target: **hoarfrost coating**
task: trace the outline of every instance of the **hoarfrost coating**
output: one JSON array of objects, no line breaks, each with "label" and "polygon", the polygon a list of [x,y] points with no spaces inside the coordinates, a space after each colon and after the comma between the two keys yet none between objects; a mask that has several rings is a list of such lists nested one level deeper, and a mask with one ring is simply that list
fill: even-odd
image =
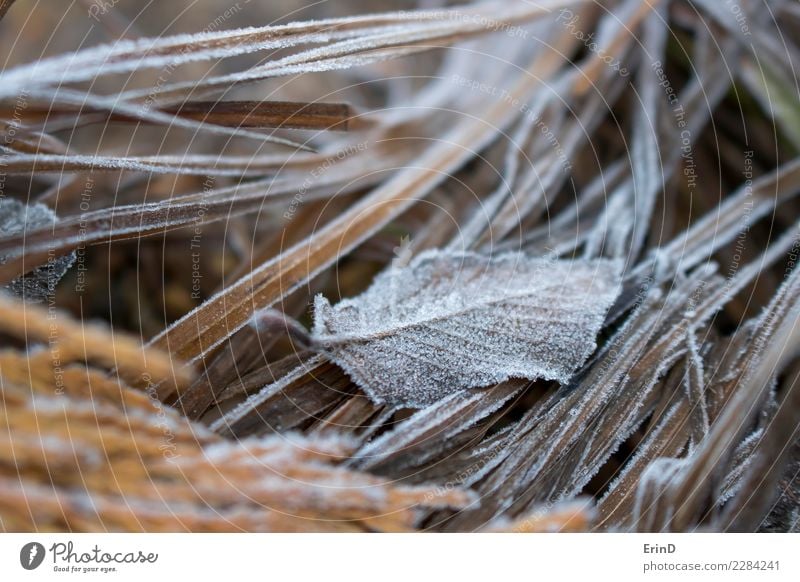
[{"label": "hoarfrost coating", "polygon": [[478,254],[429,251],[418,256],[408,267],[391,268],[379,275],[366,293],[333,306],[320,295],[315,300],[315,338],[331,356],[374,401],[402,407],[422,407],[460,390],[490,385],[513,378],[556,380],[564,384],[595,349],[595,339],[607,311],[619,293],[621,262],[605,260],[585,261],[556,261],[512,253],[489,257]]}]

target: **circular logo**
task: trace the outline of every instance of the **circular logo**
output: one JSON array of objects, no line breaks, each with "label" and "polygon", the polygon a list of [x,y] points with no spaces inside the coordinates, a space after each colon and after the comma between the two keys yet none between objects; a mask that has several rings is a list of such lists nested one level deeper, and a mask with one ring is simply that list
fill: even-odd
[{"label": "circular logo", "polygon": [[45,557],[45,549],[43,545],[37,542],[30,542],[23,546],[20,552],[20,562],[23,568],[27,570],[33,570],[40,566]]}]

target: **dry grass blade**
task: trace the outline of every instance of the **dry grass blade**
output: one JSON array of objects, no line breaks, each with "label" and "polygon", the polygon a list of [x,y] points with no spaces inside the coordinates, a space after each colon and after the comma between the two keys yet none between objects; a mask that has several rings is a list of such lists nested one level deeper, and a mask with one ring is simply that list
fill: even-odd
[{"label": "dry grass blade", "polygon": [[[549,0],[538,5],[521,5],[496,11],[501,4],[490,2],[471,7],[408,14],[399,13],[327,20],[255,29],[227,31],[153,39],[138,39],[85,50],[69,56],[44,59],[31,65],[8,70],[0,74],[0,97],[12,97],[20,87],[48,86],[54,78],[61,84],[83,81],[99,75],[109,75],[169,65],[173,67],[185,63],[232,57],[250,52],[288,48],[307,43],[323,43],[343,39],[320,49],[311,49],[264,66],[244,75],[206,79],[191,86],[227,85],[238,80],[258,78],[307,71],[327,70],[369,62],[371,53],[389,48],[399,48],[402,54],[416,44],[421,46],[416,50],[430,50],[437,41],[443,46],[471,34],[486,34],[499,24],[508,24],[536,18],[562,7],[575,4],[576,0]],[[162,94],[177,88],[169,86],[158,88]],[[335,59],[352,57],[339,65]],[[378,58],[385,58],[392,53],[383,51]],[[403,23],[410,25],[405,27],[396,26]]]},{"label": "dry grass blade", "polygon": [[150,157],[113,157],[74,155],[43,154],[33,155],[19,154],[5,158],[8,173],[26,174],[33,172],[61,174],[70,172],[135,171],[172,174],[234,176],[263,175],[273,173],[285,164],[285,159],[274,156],[255,157],[251,156],[174,156],[162,155]]},{"label": "dry grass blade", "polygon": [[[181,358],[192,360],[202,356],[215,348],[231,334],[242,327],[256,309],[270,307],[317,272],[348,252],[415,202],[425,196],[447,176],[460,168],[495,137],[496,129],[506,127],[518,114],[501,103],[494,103],[481,120],[468,119],[461,122],[437,143],[429,147],[413,166],[401,171],[346,212],[318,231],[309,239],[253,270],[250,274],[171,326],[153,342]],[[554,60],[551,54],[532,65],[529,74],[521,75],[511,94],[521,100],[538,85],[536,76],[546,74]]]},{"label": "dry grass blade", "polygon": [[13,4],[16,0],[0,0],[0,21],[3,18],[9,9]]},{"label": "dry grass blade", "polygon": [[[31,266],[44,263],[49,255],[61,255],[82,246],[165,233],[197,222],[198,213],[202,212],[204,223],[210,223],[257,211],[264,211],[274,205],[284,204],[296,194],[296,180],[291,176],[292,170],[285,170],[286,176],[252,181],[237,186],[215,189],[206,189],[202,192],[176,196],[166,201],[129,205],[118,205],[103,209],[62,217],[53,225],[42,228],[27,228],[25,232],[0,238],[0,250],[5,260],[0,266],[0,281],[7,282],[29,270]],[[347,194],[375,183],[380,177],[380,171],[389,168],[397,160],[388,154],[382,157],[374,164],[368,160],[352,160],[348,156],[335,153],[328,157],[313,155],[295,158],[292,165],[300,169],[315,162],[319,164],[329,164],[328,160],[338,160],[328,171],[305,190],[304,200],[308,202]],[[283,166],[279,160],[269,158],[264,161],[270,168]],[[181,166],[181,173],[194,173],[189,167]],[[359,173],[366,170],[370,173],[363,177]]]},{"label": "dry grass blade", "polygon": [[[190,101],[179,105],[161,109],[160,112],[215,125],[239,128],[267,128],[312,129],[346,131],[354,113],[349,104],[337,103],[317,103],[258,101]],[[41,124],[51,119],[62,117],[87,117],[90,123],[124,122],[135,123],[153,121],[114,113],[109,115],[100,110],[94,110],[90,107],[44,106],[31,105],[25,108],[19,117],[25,124]],[[0,105],[0,118],[11,119],[14,115],[14,107]]]}]

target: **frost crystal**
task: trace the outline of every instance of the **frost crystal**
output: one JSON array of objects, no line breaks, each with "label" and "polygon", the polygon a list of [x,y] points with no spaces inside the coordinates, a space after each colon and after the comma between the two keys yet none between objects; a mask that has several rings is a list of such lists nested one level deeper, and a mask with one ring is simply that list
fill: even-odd
[{"label": "frost crystal", "polygon": [[[54,287],[72,265],[75,259],[75,253],[55,258],[48,258],[47,263],[36,268],[26,274],[11,281],[6,287],[9,291],[26,300],[34,302],[40,302],[53,292]],[[0,201],[0,233],[4,236],[9,236],[53,224],[57,219],[55,214],[45,205],[38,203],[28,206],[15,199],[3,197]],[[5,257],[0,256],[0,265],[5,261]]]},{"label": "frost crystal", "polygon": [[393,266],[378,276],[371,287],[361,295],[332,306],[322,295],[315,298],[314,339],[375,402],[402,407],[423,407],[464,389],[491,385],[511,378],[546,379],[565,383],[596,347],[595,339],[607,311],[620,292],[621,262],[606,260],[563,261],[528,257],[518,252],[489,257],[473,253],[452,253],[436,250],[422,253],[406,267]]}]

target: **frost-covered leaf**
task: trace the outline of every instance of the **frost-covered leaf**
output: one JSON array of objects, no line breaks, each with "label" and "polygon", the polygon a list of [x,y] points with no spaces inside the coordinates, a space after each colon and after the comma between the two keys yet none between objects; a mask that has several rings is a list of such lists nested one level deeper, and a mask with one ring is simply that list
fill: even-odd
[{"label": "frost-covered leaf", "polygon": [[[75,260],[75,254],[71,253],[65,256],[55,257],[48,257],[47,262],[28,273],[11,281],[6,288],[15,294],[26,300],[39,302],[44,300],[48,295],[52,294],[55,286],[72,265]],[[46,206],[38,203],[28,206],[18,200],[4,197],[0,199],[0,233],[7,236],[26,233],[27,231],[55,224],[57,216]],[[5,262],[7,256],[0,256],[0,264]]]},{"label": "frost-covered leaf", "polygon": [[511,378],[546,379],[565,383],[595,348],[595,339],[608,309],[619,293],[621,263],[612,261],[562,261],[532,258],[514,252],[492,258],[474,253],[448,253],[436,250],[421,254],[405,268],[391,268],[378,276],[372,286],[362,295],[333,306],[320,295],[315,300],[315,339],[344,370],[376,401],[403,407],[422,407],[460,390],[494,384]]}]

